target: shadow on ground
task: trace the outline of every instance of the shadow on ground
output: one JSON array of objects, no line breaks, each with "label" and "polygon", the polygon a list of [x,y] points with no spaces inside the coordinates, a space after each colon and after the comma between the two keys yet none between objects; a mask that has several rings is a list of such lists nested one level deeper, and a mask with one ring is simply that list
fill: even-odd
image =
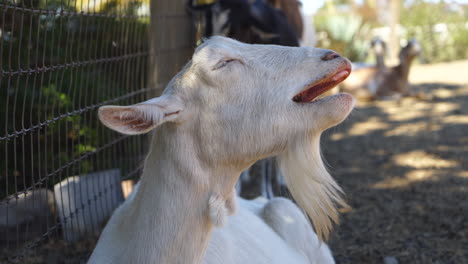
[{"label": "shadow on ground", "polygon": [[343,188],[351,208],[342,210],[341,223],[335,231],[330,244],[338,263],[383,263],[384,256],[395,256],[400,263],[466,263],[468,254],[468,84],[459,86],[440,83],[432,83],[411,87],[415,90],[431,96],[432,100],[420,100],[413,98],[404,98],[399,101],[386,101],[359,103],[356,109],[344,123],[328,132],[324,137],[323,144],[324,155],[330,166],[332,173]]}]

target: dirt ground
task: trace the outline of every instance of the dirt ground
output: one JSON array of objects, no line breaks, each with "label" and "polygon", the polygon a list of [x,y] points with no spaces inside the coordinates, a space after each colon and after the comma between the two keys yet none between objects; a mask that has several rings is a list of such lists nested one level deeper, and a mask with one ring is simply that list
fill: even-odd
[{"label": "dirt ground", "polygon": [[341,223],[336,228],[329,243],[338,263],[383,263],[384,257],[395,257],[399,263],[468,263],[468,60],[446,64],[415,66],[411,73],[412,89],[434,98],[424,100],[412,98],[404,98],[398,101],[359,102],[355,110],[345,122],[327,132],[323,139],[323,151],[332,173],[343,188],[351,208],[342,210]]}]

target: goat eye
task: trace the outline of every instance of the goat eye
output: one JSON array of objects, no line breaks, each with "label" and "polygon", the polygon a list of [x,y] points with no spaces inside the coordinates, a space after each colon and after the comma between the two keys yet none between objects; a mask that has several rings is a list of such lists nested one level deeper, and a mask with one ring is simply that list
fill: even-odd
[{"label": "goat eye", "polygon": [[236,62],[240,60],[234,59],[224,59],[217,63],[213,69],[213,70],[217,70],[221,68],[226,66],[227,65],[232,62]]}]

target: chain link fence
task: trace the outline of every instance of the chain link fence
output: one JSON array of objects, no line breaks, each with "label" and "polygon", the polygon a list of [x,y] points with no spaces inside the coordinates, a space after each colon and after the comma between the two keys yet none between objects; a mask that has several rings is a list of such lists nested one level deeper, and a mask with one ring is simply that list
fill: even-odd
[{"label": "chain link fence", "polygon": [[95,238],[116,206],[124,200],[121,182],[139,177],[146,150],[147,138],[121,135],[104,128],[97,119],[97,108],[107,104],[126,105],[140,102],[160,92],[167,82],[187,60],[193,49],[191,22],[184,9],[183,3],[174,3],[164,0],[157,0],[153,3],[143,0],[1,0],[0,5],[0,247],[0,263],[75,263],[84,261],[92,250]]}]

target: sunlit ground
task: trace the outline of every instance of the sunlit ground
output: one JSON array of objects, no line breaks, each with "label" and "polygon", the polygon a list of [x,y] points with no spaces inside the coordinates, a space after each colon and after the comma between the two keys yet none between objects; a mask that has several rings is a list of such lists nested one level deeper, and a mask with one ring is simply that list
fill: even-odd
[{"label": "sunlit ground", "polygon": [[337,228],[331,240],[331,246],[337,259],[337,263],[382,263],[385,256],[393,256],[401,263],[465,263],[468,258],[468,73],[468,60],[444,64],[415,66],[411,74],[412,89],[428,96],[425,100],[410,98],[405,98],[399,101],[385,101],[360,103],[347,121],[338,127],[331,130],[324,138],[324,152],[333,174],[344,189],[352,209],[343,211],[341,223]]}]

